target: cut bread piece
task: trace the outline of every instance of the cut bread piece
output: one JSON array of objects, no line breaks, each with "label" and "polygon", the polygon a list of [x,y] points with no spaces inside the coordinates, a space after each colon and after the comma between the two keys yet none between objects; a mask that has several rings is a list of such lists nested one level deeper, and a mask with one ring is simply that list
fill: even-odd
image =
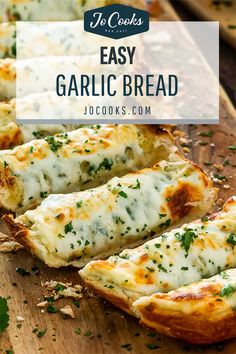
[{"label": "cut bread piece", "polygon": [[[50,266],[57,267],[70,265],[81,267],[94,258],[104,258],[128,246],[133,247],[156,234],[160,234],[166,229],[203,215],[212,207],[215,199],[216,191],[212,186],[212,181],[203,173],[201,169],[189,161],[181,157],[177,152],[168,156],[169,160],[162,160],[153,167],[129,174],[119,178],[115,177],[104,185],[96,188],[77,193],[62,195],[50,195],[37,209],[29,211],[15,219],[8,216],[4,217],[15,239]],[[116,267],[111,260],[104,263],[94,263],[100,265],[110,275],[109,267]],[[110,160],[106,160],[104,167],[108,167]]]},{"label": "cut bread piece", "polygon": [[[220,274],[180,288],[172,291],[166,294],[162,293],[157,293],[147,297],[142,297],[133,304],[133,308],[143,324],[154,329],[158,332],[176,338],[193,343],[202,344],[208,344],[225,340],[231,338],[236,337],[236,269],[231,269],[220,273]],[[236,238],[236,234],[230,237],[228,241],[232,248],[235,246]]]},{"label": "cut bread piece", "polygon": [[209,219],[198,220],[184,225],[181,227],[165,233],[160,237],[152,240],[135,249],[124,250],[120,255],[111,257],[107,260],[93,261],[88,264],[80,273],[86,284],[100,294],[105,298],[124,310],[135,315],[132,305],[135,301],[144,296],[149,296],[158,292],[167,292],[201,279],[210,277],[225,269],[236,267],[236,249],[235,245],[236,225],[236,199],[235,197],[228,200],[225,204],[222,211],[217,214],[213,214]]},{"label": "cut bread piece", "polygon": [[80,129],[70,132],[47,137],[44,139],[34,140],[26,144],[16,147],[12,150],[0,151],[0,208],[15,212],[22,212],[30,208],[36,207],[42,200],[50,194],[67,193],[95,187],[104,183],[114,176],[120,176],[147,166],[151,166],[156,162],[167,158],[176,149],[172,137],[168,132],[157,127],[140,125],[95,125],[90,127]]}]

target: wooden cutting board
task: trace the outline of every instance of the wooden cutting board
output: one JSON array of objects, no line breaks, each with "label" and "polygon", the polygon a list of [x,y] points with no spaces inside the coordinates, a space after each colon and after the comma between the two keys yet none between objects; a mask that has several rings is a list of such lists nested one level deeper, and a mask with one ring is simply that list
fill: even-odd
[{"label": "wooden cutting board", "polygon": [[236,1],[234,0],[180,0],[185,5],[193,12],[202,19],[208,21],[219,21],[220,27],[220,31],[222,36],[228,43],[236,48]]},{"label": "wooden cutting board", "polygon": [[[209,354],[221,352],[225,354],[231,354],[236,352],[236,340],[231,340],[223,344],[218,344],[206,347],[194,346],[155,333],[140,326],[138,320],[129,316],[103,300],[84,291],[83,297],[80,301],[80,308],[76,307],[70,299],[62,299],[55,302],[55,307],[60,308],[67,304],[72,306],[76,319],[69,318],[63,319],[62,314],[42,312],[36,305],[43,300],[43,292],[41,283],[51,280],[81,284],[77,269],[70,268],[57,270],[48,267],[25,251],[21,250],[14,254],[10,253],[6,254],[0,253],[0,296],[8,298],[10,321],[9,327],[0,337],[0,353],[6,353],[11,354],[10,350],[13,348],[15,354],[33,354],[41,352],[47,354],[123,354],[129,351],[136,354],[156,353],[161,354],[181,354],[202,352]],[[187,147],[181,147],[185,152],[187,157],[198,163],[206,170],[216,172],[227,177],[227,181],[220,185],[220,197],[224,200],[236,192],[236,152],[228,149],[229,145],[236,145],[236,116],[235,111],[224,92],[221,92],[220,108],[221,126],[193,126],[174,127],[179,137],[179,129],[187,134]],[[158,11],[161,17],[165,19],[177,18],[167,1],[160,1],[161,7],[153,6],[152,11]],[[28,271],[32,274],[24,277],[15,270],[20,267]],[[219,171],[208,163],[225,164],[223,171]],[[43,337],[38,337],[37,332],[47,329]],[[17,316],[24,317],[24,322],[17,322]],[[35,267],[39,269],[38,276],[31,270]],[[200,136],[201,131],[210,136]],[[80,328],[80,334],[75,333]],[[227,188],[223,187],[224,183]]]}]

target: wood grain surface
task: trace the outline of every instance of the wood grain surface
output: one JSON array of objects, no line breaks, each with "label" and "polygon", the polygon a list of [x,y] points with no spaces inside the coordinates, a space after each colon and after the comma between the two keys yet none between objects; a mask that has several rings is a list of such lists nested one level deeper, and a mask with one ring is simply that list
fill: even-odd
[{"label": "wood grain surface", "polygon": [[[221,37],[220,42],[220,52],[219,69],[220,81],[230,98],[236,107],[236,75],[235,71],[236,63],[236,49],[230,45],[225,41]],[[171,0],[172,5],[178,14],[179,18],[184,21],[199,21],[199,17],[191,11],[190,11],[189,7],[184,6],[181,0]]]},{"label": "wood grain surface", "polygon": [[[11,354],[11,349],[16,354],[32,354],[41,352],[47,354],[123,354],[129,352],[137,354],[158,353],[156,354],[217,353],[232,354],[236,352],[236,339],[206,347],[190,345],[155,333],[140,326],[137,319],[127,315],[102,299],[92,295],[84,289],[79,309],[74,305],[71,299],[66,298],[56,301],[54,305],[59,309],[68,303],[73,308],[76,318],[63,318],[61,313],[52,314],[35,306],[43,300],[43,291],[41,283],[50,280],[80,284],[81,282],[77,269],[70,268],[57,270],[48,267],[25,251],[21,250],[15,253],[0,254],[0,296],[8,298],[8,302],[10,318],[10,324],[6,331],[0,336],[0,353],[6,353]],[[187,143],[180,142],[181,148],[188,158],[198,163],[204,170],[226,176],[227,180],[220,184],[216,184],[220,189],[219,200],[215,207],[219,209],[219,204],[228,197],[236,193],[236,151],[229,150],[228,146],[236,144],[236,119],[235,110],[222,90],[220,104],[220,114],[221,120],[220,125],[208,126],[188,126],[174,127],[175,136],[179,137],[178,131],[185,131]],[[16,270],[19,266],[30,272],[30,275],[23,277]],[[171,10],[165,14],[166,19],[172,11],[166,1],[161,0],[162,4]],[[38,337],[36,329],[47,330],[42,337]],[[33,266],[40,270],[38,276],[32,271]],[[18,322],[16,316],[23,316],[24,322]],[[212,131],[205,137],[200,134]],[[223,169],[219,171],[220,165],[225,165]],[[75,333],[79,329],[81,334]],[[153,11],[158,9],[153,7]]]},{"label": "wood grain surface", "polygon": [[208,21],[219,21],[220,25],[220,31],[222,36],[228,43],[236,48],[236,1],[234,0],[223,1],[205,0],[180,0],[198,16],[202,19]]}]

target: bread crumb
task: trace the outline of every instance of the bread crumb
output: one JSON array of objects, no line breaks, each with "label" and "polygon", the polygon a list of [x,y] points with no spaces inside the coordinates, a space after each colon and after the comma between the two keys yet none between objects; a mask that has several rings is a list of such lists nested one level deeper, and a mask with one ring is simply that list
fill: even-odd
[{"label": "bread crumb", "polygon": [[222,206],[224,204],[224,200],[221,198],[219,198],[216,202],[216,203],[218,206]]},{"label": "bread crumb", "polygon": [[48,296],[53,297],[54,301],[62,297],[68,297],[76,299],[78,299],[82,298],[82,289],[83,289],[81,285],[77,284],[73,286],[72,283],[65,283],[52,280],[44,283],[42,283],[42,285],[46,293],[45,295]]},{"label": "bread crumb", "polygon": [[185,153],[189,153],[190,151],[191,150],[187,147],[184,147],[183,150]]},{"label": "bread crumb", "polygon": [[176,129],[173,133],[174,136],[179,137],[185,137],[186,135],[187,134],[183,131],[177,130]]},{"label": "bread crumb", "polygon": [[16,318],[17,322],[23,322],[24,320],[25,319],[21,316],[17,316]]},{"label": "bread crumb", "polygon": [[65,305],[63,308],[59,309],[60,312],[74,319],[75,317],[74,313],[70,305]]},{"label": "bread crumb", "polygon": [[0,252],[5,253],[11,252],[15,252],[21,249],[23,249],[23,246],[16,242],[9,236],[0,232]]},{"label": "bread crumb", "polygon": [[47,301],[43,301],[39,303],[38,302],[37,307],[43,307],[47,306],[48,302]]},{"label": "bread crumb", "polygon": [[219,164],[214,164],[213,167],[217,169],[219,171],[223,171],[224,168],[223,165]]}]

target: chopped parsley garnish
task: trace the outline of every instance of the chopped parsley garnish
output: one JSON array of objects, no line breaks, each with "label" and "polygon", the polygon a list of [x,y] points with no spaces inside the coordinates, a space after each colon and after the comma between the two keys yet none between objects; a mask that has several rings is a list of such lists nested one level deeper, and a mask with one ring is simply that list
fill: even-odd
[{"label": "chopped parsley garnish", "polygon": [[48,194],[48,192],[46,191],[44,192],[40,192],[40,197],[42,198],[46,198]]},{"label": "chopped parsley garnish", "polygon": [[43,135],[42,134],[40,131],[35,131],[31,133],[33,134],[32,135],[37,138],[37,139],[42,138]]},{"label": "chopped parsley garnish", "polygon": [[132,185],[127,188],[136,189],[140,189],[141,187],[140,182],[137,178],[136,183],[136,185],[134,186]]},{"label": "chopped parsley garnish", "polygon": [[161,244],[157,243],[155,245],[156,248],[160,248],[161,246]]},{"label": "chopped parsley garnish", "polygon": [[160,219],[167,216],[167,214],[162,214],[160,213],[158,214]]},{"label": "chopped parsley garnish", "polygon": [[115,223],[118,224],[125,224],[125,222],[121,217],[115,216],[114,219]]},{"label": "chopped parsley garnish", "polygon": [[205,222],[203,223],[208,222],[208,220],[207,216],[203,216],[201,220],[203,221],[201,222]]},{"label": "chopped parsley garnish", "polygon": [[47,308],[47,312],[50,313],[57,313],[59,310],[52,304],[48,304]]},{"label": "chopped parsley garnish", "polygon": [[8,327],[9,323],[9,315],[8,313],[9,309],[7,304],[7,300],[4,298],[0,297],[0,333],[1,333]]},{"label": "chopped parsley garnish", "polygon": [[114,286],[110,284],[109,285],[105,284],[104,287],[110,289],[114,288]]},{"label": "chopped parsley garnish", "polygon": [[219,180],[227,180],[227,177],[216,173],[215,172],[213,176],[215,176],[213,177]]},{"label": "chopped parsley garnish", "polygon": [[111,170],[113,163],[113,161],[109,158],[104,158],[104,159],[99,165],[97,169],[97,171],[102,170],[100,169],[107,170]]},{"label": "chopped parsley garnish", "polygon": [[118,195],[124,198],[128,198],[128,196],[124,191],[120,191],[119,193],[118,191]]},{"label": "chopped parsley garnish", "polygon": [[78,308],[80,308],[80,302],[77,300],[73,299],[73,304]]},{"label": "chopped parsley garnish", "polygon": [[154,272],[155,270],[153,268],[147,267],[145,268],[150,272]]},{"label": "chopped parsley garnish", "polygon": [[16,43],[15,41],[11,48],[12,54],[14,56],[16,56]]},{"label": "chopped parsley garnish", "polygon": [[32,268],[31,266],[31,270],[35,275],[39,275],[40,272],[38,267],[34,266]]},{"label": "chopped parsley garnish", "polygon": [[230,165],[230,164],[229,160],[225,160],[223,163],[223,167],[224,166]]},{"label": "chopped parsley garnish", "polygon": [[232,150],[236,150],[236,145],[232,145],[227,147],[229,148],[227,149]]},{"label": "chopped parsley garnish", "polygon": [[177,233],[175,235],[178,241],[179,240],[181,244],[181,247],[185,249],[186,253],[188,253],[191,243],[195,242],[194,241],[194,238],[197,238],[197,234],[191,229],[186,229],[183,234]]},{"label": "chopped parsley garnish", "polygon": [[232,244],[234,247],[236,244],[236,234],[232,232],[231,232],[229,236],[226,241],[227,241],[228,244]]},{"label": "chopped parsley garnish", "polygon": [[153,350],[160,348],[157,344],[154,343],[150,343],[146,345],[148,349]]},{"label": "chopped parsley garnish", "polygon": [[57,284],[54,288],[54,290],[57,292],[62,291],[67,288],[63,285],[64,284],[58,283]]},{"label": "chopped parsley garnish", "polygon": [[81,335],[81,329],[79,327],[75,329],[74,332],[79,335],[80,333]]},{"label": "chopped parsley garnish", "polygon": [[88,337],[92,335],[90,334],[92,334],[90,330],[89,330],[83,334],[85,335],[83,336],[87,336]]},{"label": "chopped parsley garnish", "polygon": [[45,332],[46,334],[47,329],[45,328],[43,329],[39,329],[37,333],[37,337],[39,337],[39,338],[43,336],[44,336]]},{"label": "chopped parsley garnish", "polygon": [[166,273],[167,273],[167,270],[161,265],[163,264],[158,264],[158,268],[162,271]]},{"label": "chopped parsley garnish", "polygon": [[20,21],[21,20],[21,16],[17,11],[13,11],[15,12],[12,12],[12,16],[13,15],[15,20],[18,21],[19,20]]},{"label": "chopped parsley garnish", "polygon": [[127,350],[127,351],[131,351],[132,349],[132,348],[131,344],[128,343],[126,344],[121,345],[121,348],[123,348]]},{"label": "chopped parsley garnish", "polygon": [[80,201],[76,203],[77,208],[81,208],[82,204],[82,201]]},{"label": "chopped parsley garnish", "polygon": [[66,234],[72,231],[73,229],[72,221],[70,222],[69,223],[65,225],[64,230]]},{"label": "chopped parsley garnish", "polygon": [[227,273],[225,272],[227,271],[222,271],[220,274],[220,276],[224,279],[228,279],[229,277]]},{"label": "chopped parsley garnish", "polygon": [[200,132],[199,135],[203,137],[211,137],[215,134],[214,133],[213,131],[205,131],[207,132],[204,131],[202,132]]},{"label": "chopped parsley garnish", "polygon": [[171,219],[167,219],[165,222],[160,224],[159,226],[160,228],[167,227],[171,224]]},{"label": "chopped parsley garnish", "polygon": [[16,272],[20,274],[20,275],[24,277],[27,276],[31,275],[29,271],[25,270],[24,268],[18,267],[16,268]]},{"label": "chopped parsley garnish", "polygon": [[189,268],[184,266],[180,268],[182,269],[181,270],[187,271]]},{"label": "chopped parsley garnish", "polygon": [[224,297],[224,296],[228,297],[232,295],[235,291],[236,289],[233,285],[229,284],[225,285],[221,290],[219,296]]},{"label": "chopped parsley garnish", "polygon": [[57,152],[58,150],[63,144],[61,141],[57,141],[54,136],[49,136],[45,138],[45,140],[48,144],[50,148],[53,152]]}]

